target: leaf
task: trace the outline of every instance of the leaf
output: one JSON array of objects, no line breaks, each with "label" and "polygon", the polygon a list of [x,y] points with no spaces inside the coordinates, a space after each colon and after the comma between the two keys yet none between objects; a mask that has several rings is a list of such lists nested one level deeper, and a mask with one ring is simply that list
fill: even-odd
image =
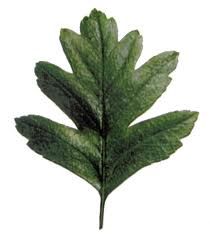
[{"label": "leaf", "polygon": [[[102,72],[101,59],[97,54],[94,48],[89,42],[89,41],[76,33],[68,29],[61,29],[60,38],[61,43],[66,56],[69,62],[76,77],[80,78],[81,77],[86,77],[90,82],[95,83],[96,83],[97,79],[99,79],[103,76],[101,76]],[[101,68],[97,69],[96,70],[95,66],[99,66]]]},{"label": "leaf", "polygon": [[82,129],[86,127],[98,130],[100,129],[100,113],[97,108],[98,103],[97,98],[93,93],[84,86],[76,79],[74,75],[69,73],[54,65],[47,62],[40,62],[36,64],[35,72],[38,78],[37,81],[38,85],[42,91],[64,111],[74,122],[79,129]]},{"label": "leaf", "polygon": [[96,189],[100,190],[100,181],[98,173],[97,164],[100,158],[100,153],[97,147],[97,139],[94,133],[89,131],[87,134],[55,122],[43,117],[34,115],[24,116],[25,117],[16,118],[17,130],[24,136],[29,139],[28,146],[36,152],[46,158],[64,167],[73,172],[79,176],[83,178],[93,185]]},{"label": "leaf", "polygon": [[[121,90],[120,91],[117,96],[119,96],[121,100],[116,100],[115,96],[111,98],[110,103],[112,111],[113,120],[112,120],[114,124],[123,125],[127,126],[134,120],[152,106],[153,104],[162,94],[164,92],[171,81],[171,79],[168,75],[176,68],[178,60],[178,53],[173,51],[169,51],[160,54],[154,57],[147,62],[133,73],[133,77],[129,81],[126,87],[126,92],[122,83],[122,87],[118,85],[117,91]],[[123,104],[124,108],[120,108]],[[120,109],[117,112],[116,109]]]},{"label": "leaf", "polygon": [[141,168],[168,158],[173,153],[182,146],[181,139],[189,135],[198,116],[198,112],[188,111],[174,111],[130,126],[131,122],[148,110],[164,92],[171,81],[170,73],[176,68],[178,60],[178,53],[174,51],[163,52],[153,57],[136,70],[135,66],[142,50],[142,37],[138,31],[131,31],[118,42],[118,32],[116,23],[113,18],[107,18],[105,14],[95,9],[80,22],[80,34],[65,28],[60,31],[60,40],[65,54],[71,66],[73,73],[66,72],[57,66],[47,62],[38,62],[35,68],[38,86],[76,125],[78,129],[74,129],[40,116],[32,115],[16,118],[16,127],[20,134],[28,139],[27,145],[33,150],[47,159],[69,170],[87,181],[99,192],[101,199],[99,221],[99,227],[102,228],[105,202],[110,193],[123,182]]},{"label": "leaf", "polygon": [[108,194],[120,184],[130,176],[140,169],[146,166],[159,161],[166,159],[179,148],[182,146],[180,139],[187,136],[191,131],[198,116],[198,112],[184,111],[177,111],[165,114],[158,117],[141,122],[128,128],[127,135],[118,144],[115,148],[110,151],[108,158],[109,160],[114,162],[114,166],[112,163],[112,168],[107,177],[108,181],[107,188],[106,190]]}]

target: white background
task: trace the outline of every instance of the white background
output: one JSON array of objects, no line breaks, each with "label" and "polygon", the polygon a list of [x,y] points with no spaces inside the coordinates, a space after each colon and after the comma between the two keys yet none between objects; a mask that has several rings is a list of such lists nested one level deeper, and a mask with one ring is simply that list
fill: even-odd
[{"label": "white background", "polygon": [[[181,240],[210,240],[210,159],[209,155],[210,143],[209,139],[210,133],[210,20],[208,1],[203,0],[195,1],[144,0],[138,1],[107,1],[91,0],[63,1],[43,0],[29,1],[1,0],[0,7],[0,90],[1,133],[0,186],[0,240],[31,240],[104,239]],[[128,180],[111,194],[106,202],[104,227],[103,231],[98,231],[99,195],[90,185],[68,171],[44,159],[30,150],[26,145],[26,139],[17,133],[14,122],[14,117],[30,114],[39,114],[65,124],[73,126],[72,122],[41,92],[36,84],[36,78],[33,71],[35,63],[40,60],[46,60],[58,65],[67,70],[70,69],[59,42],[59,28],[66,27],[79,31],[79,21],[95,7],[103,11],[109,16],[114,16],[118,24],[120,38],[130,30],[139,29],[144,39],[144,48],[138,66],[154,55],[166,50],[175,50],[180,52],[179,64],[177,70],[172,74],[173,80],[166,92],[147,113],[137,120],[149,118],[169,111],[187,109],[200,111],[199,119],[191,135],[183,140],[184,146],[167,160],[143,169]]]}]

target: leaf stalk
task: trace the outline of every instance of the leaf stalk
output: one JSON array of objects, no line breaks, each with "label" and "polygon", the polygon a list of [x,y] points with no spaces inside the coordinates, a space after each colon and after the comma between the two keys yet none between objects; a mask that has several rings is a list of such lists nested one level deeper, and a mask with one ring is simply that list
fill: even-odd
[{"label": "leaf stalk", "polygon": [[102,229],[103,227],[104,212],[105,203],[106,199],[104,195],[103,194],[101,195],[100,208],[99,223],[99,229]]}]

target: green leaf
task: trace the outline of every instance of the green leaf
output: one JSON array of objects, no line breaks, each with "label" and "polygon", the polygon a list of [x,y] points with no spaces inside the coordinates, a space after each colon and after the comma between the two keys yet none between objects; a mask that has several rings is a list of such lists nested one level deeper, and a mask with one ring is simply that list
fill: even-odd
[{"label": "green leaf", "polygon": [[108,179],[107,184],[106,190],[108,194],[130,176],[140,169],[146,166],[159,161],[166,159],[179,148],[182,146],[180,139],[185,137],[190,134],[191,131],[198,116],[198,112],[184,111],[177,111],[168,113],[155,118],[144,121],[130,127],[127,132],[126,136],[109,152],[109,156],[106,157],[114,162],[111,169],[109,169],[107,179]]},{"label": "green leaf", "polygon": [[40,62],[36,64],[35,72],[38,78],[37,81],[38,85],[43,92],[44,93],[61,108],[61,110],[67,114],[74,122],[79,129],[87,128],[91,128],[96,130],[100,129],[100,116],[101,114],[98,108],[98,104],[97,97],[77,80],[74,75],[63,70],[55,65],[51,64],[47,62]]},{"label": "green leaf", "polygon": [[105,202],[109,194],[123,182],[141,168],[168,158],[173,153],[182,146],[181,139],[189,135],[198,116],[198,112],[188,111],[177,111],[165,114],[130,126],[133,121],[151,107],[163,93],[171,81],[170,73],[176,68],[178,60],[178,53],[174,51],[163,52],[153,57],[136,70],[135,66],[142,50],[142,37],[137,30],[129,32],[119,42],[116,21],[112,18],[107,18],[105,14],[94,9],[88,17],[84,17],[80,24],[80,34],[68,29],[61,29],[60,36],[60,41],[66,56],[72,68],[72,73],[66,72],[57,66],[47,62],[38,62],[35,68],[38,85],[43,93],[48,97],[74,122],[78,129],[74,129],[52,121],[44,117],[32,115],[16,118],[16,127],[20,134],[28,139],[28,146],[33,150],[47,159],[69,170],[82,178],[92,185],[99,193],[101,198],[100,211],[100,228],[102,228]]},{"label": "green leaf", "polygon": [[[76,77],[81,78],[87,78],[87,80],[93,83],[96,83],[97,79],[101,79],[102,75],[102,72],[101,59],[97,54],[94,48],[89,42],[88,40],[74,32],[68,29],[61,29],[60,35],[60,39],[63,49],[68,60]],[[94,67],[96,66],[100,68],[99,69]]]},{"label": "green leaf", "polygon": [[[110,107],[110,114],[112,117],[111,122],[115,125],[123,126],[127,127],[130,123],[152,106],[154,103],[162,94],[164,92],[171,81],[171,79],[168,75],[175,69],[178,61],[178,53],[173,51],[169,51],[160,54],[152,58],[142,66],[133,72],[133,76],[126,81],[121,81],[122,83],[117,85],[117,87],[111,90]],[[115,91],[114,94],[111,92]],[[123,106],[123,108],[120,107]]]},{"label": "green leaf", "polygon": [[17,130],[24,136],[29,139],[28,146],[36,152],[46,158],[64,167],[73,172],[79,176],[83,178],[93,185],[96,189],[100,190],[100,182],[98,172],[98,162],[100,158],[100,153],[97,147],[97,138],[94,133],[89,131],[88,134],[79,131],[55,122],[43,117],[34,115],[24,116],[25,117],[16,118]]},{"label": "green leaf", "polygon": [[100,12],[95,9],[91,12],[89,17],[84,17],[80,24],[80,27],[81,35],[89,40],[95,50],[102,60],[106,60],[109,55],[118,42],[118,34],[117,25],[114,19],[113,18],[107,19],[107,18],[104,13]]}]

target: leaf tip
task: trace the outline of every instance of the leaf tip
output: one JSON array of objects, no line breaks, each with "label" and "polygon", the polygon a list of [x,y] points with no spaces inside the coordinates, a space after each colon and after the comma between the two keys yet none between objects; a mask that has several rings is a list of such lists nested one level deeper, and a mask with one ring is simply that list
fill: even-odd
[{"label": "leaf tip", "polygon": [[138,42],[139,43],[137,44],[142,43],[143,39],[142,35],[140,34],[139,30],[134,30],[130,32],[131,35],[134,40]]},{"label": "leaf tip", "polygon": [[15,126],[18,132],[22,135],[25,135],[23,134],[24,130],[23,123],[23,119],[25,118],[23,115],[22,117],[18,117],[14,118],[15,124]]},{"label": "leaf tip", "polygon": [[36,63],[35,66],[34,71],[35,75],[39,78],[47,78],[47,71],[49,67],[50,64],[48,62],[44,61],[40,61]]},{"label": "leaf tip", "polygon": [[188,115],[188,116],[193,118],[196,119],[198,118],[199,112],[198,111],[184,110],[183,111],[184,113]]},{"label": "leaf tip", "polygon": [[168,56],[169,59],[174,60],[178,60],[179,54],[181,54],[177,51],[172,51],[174,50],[170,51],[166,51],[165,53],[166,55],[164,56]]},{"label": "leaf tip", "polygon": [[197,121],[199,114],[199,112],[197,111],[191,111],[193,119],[195,120],[193,121]]},{"label": "leaf tip", "polygon": [[92,9],[92,11],[90,13],[89,17],[99,17],[101,15],[105,16],[105,14],[99,10],[98,10],[96,8]]},{"label": "leaf tip", "polygon": [[35,65],[34,72],[37,77],[39,77],[41,72],[41,68],[42,62],[40,61],[41,62],[37,62]]},{"label": "leaf tip", "polygon": [[14,119],[16,126],[18,125],[20,121],[20,117],[15,117]]},{"label": "leaf tip", "polygon": [[95,14],[99,12],[96,8],[93,8],[91,11],[90,15],[93,14]]},{"label": "leaf tip", "polygon": [[172,55],[173,55],[176,60],[178,61],[178,60],[180,53],[177,51],[173,51]]},{"label": "leaf tip", "polygon": [[70,30],[66,28],[61,28],[60,31],[60,38],[59,36],[60,41],[64,41],[66,39],[67,35],[67,33],[68,35]]},{"label": "leaf tip", "polygon": [[137,37],[141,36],[139,30],[136,29],[136,30],[131,31],[130,34],[134,36],[132,37]]}]

